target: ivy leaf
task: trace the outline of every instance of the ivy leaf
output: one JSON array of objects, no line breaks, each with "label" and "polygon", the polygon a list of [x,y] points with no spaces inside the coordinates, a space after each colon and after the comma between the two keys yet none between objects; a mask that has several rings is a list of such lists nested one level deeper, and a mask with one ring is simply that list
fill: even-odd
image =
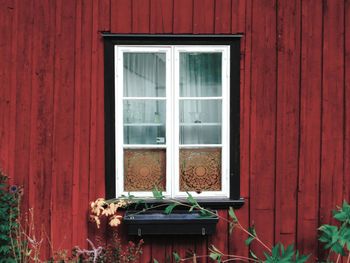
[{"label": "ivy leaf", "polygon": [[189,192],[186,192],[188,196],[187,199],[187,200],[191,205],[197,207],[195,206],[199,206],[197,202]]},{"label": "ivy leaf", "polygon": [[248,236],[248,237],[245,241],[245,243],[248,247],[251,243],[256,237],[257,236],[256,231],[254,226],[252,226],[248,228],[249,233],[250,233],[253,235],[251,236],[252,235]]},{"label": "ivy leaf", "polygon": [[229,215],[233,222],[236,223],[238,222],[238,220],[232,207],[229,207]]},{"label": "ivy leaf", "polygon": [[249,250],[249,252],[252,258],[257,259],[258,261],[259,258],[254,254],[252,250]]},{"label": "ivy leaf", "polygon": [[165,211],[164,209],[165,214],[170,214],[177,205],[178,204],[173,203],[169,205],[165,208]]},{"label": "ivy leaf", "polygon": [[153,197],[158,200],[163,200],[165,198],[162,193],[162,191],[158,190],[156,186],[152,191]]},{"label": "ivy leaf", "polygon": [[174,259],[176,263],[180,262],[181,259],[179,255],[177,254],[179,253],[173,252]]},{"label": "ivy leaf", "polygon": [[307,261],[310,256],[311,255],[301,255],[300,256],[299,251],[297,251],[295,257],[295,263],[303,263]]},{"label": "ivy leaf", "polygon": [[343,222],[350,223],[350,206],[344,199],[342,206],[342,207],[337,210],[333,211],[333,217],[337,220],[341,222]]},{"label": "ivy leaf", "polygon": [[211,252],[209,256],[211,259],[215,260],[219,263],[220,263],[222,258],[221,254],[217,253]]}]

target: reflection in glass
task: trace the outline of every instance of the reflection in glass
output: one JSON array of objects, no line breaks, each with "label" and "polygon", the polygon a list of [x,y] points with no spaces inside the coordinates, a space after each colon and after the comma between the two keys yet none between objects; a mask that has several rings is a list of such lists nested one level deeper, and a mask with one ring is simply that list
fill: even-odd
[{"label": "reflection in glass", "polygon": [[124,100],[123,104],[123,108],[124,132],[124,144],[165,144],[165,138],[166,130],[165,126],[166,102],[158,100]]},{"label": "reflection in glass", "polygon": [[222,92],[222,53],[218,52],[214,53],[197,52],[181,52],[180,55],[180,97],[202,97],[221,96]]},{"label": "reflection in glass", "polygon": [[166,67],[166,53],[137,53],[124,53],[123,60],[124,73],[123,76],[124,81],[123,85],[124,89],[124,97],[165,97]]},{"label": "reflection in glass", "polygon": [[124,149],[124,191],[151,191],[156,187],[160,190],[165,190],[166,182],[166,149]]},{"label": "reflection in glass", "polygon": [[165,123],[166,102],[162,100],[124,100],[123,104],[124,116],[124,123],[150,123],[154,124]]},{"label": "reflection in glass", "polygon": [[221,123],[222,119],[222,104],[221,100],[194,100],[180,100],[180,123]]},{"label": "reflection in glass", "polygon": [[209,126],[210,125],[204,126],[200,124],[199,125],[191,126],[180,126],[180,144],[221,144],[221,126],[215,126],[217,125]]}]

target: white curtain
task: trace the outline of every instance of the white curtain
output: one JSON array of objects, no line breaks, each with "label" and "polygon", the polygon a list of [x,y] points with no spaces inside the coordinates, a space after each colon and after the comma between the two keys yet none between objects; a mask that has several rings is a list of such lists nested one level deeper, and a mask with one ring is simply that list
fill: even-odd
[{"label": "white curtain", "polygon": [[124,81],[123,86],[123,93],[125,98],[123,107],[124,109],[124,143],[129,144],[161,144],[165,143],[165,131],[166,105],[164,100],[159,100],[155,99],[149,100],[136,100],[131,97],[143,98],[152,97],[166,97],[165,78],[165,71],[166,67],[165,60],[165,53],[124,53],[123,61],[124,71],[123,77]]}]

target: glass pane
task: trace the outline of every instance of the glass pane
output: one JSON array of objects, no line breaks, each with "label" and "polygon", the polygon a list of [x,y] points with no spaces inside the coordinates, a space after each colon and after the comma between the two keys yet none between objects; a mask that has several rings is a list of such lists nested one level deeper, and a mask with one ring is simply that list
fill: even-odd
[{"label": "glass pane", "polygon": [[198,192],[205,191],[221,191],[221,148],[205,148],[203,149],[180,149],[180,191],[194,191]]},{"label": "glass pane", "polygon": [[123,59],[124,75],[123,73],[124,83],[123,82],[124,89],[124,97],[165,97],[166,69],[166,53],[124,53]]},{"label": "glass pane", "polygon": [[221,123],[222,117],[222,100],[190,100],[180,100],[180,122],[183,123]]},{"label": "glass pane", "polygon": [[221,144],[221,134],[222,112],[222,104],[221,100],[181,100],[180,103],[180,144]]},{"label": "glass pane", "polygon": [[123,118],[124,120],[124,144],[165,144],[166,137],[165,139],[166,130],[165,126],[166,102],[157,100],[125,100],[123,104],[123,108],[124,114]]},{"label": "glass pane", "polygon": [[221,126],[210,126],[197,125],[193,126],[180,126],[180,144],[221,144]]},{"label": "glass pane", "polygon": [[166,151],[163,149],[136,149],[124,149],[124,191],[152,191],[156,187],[159,189],[164,191],[166,187]]},{"label": "glass pane", "polygon": [[184,52],[180,54],[180,97],[200,97],[221,96],[222,92],[222,54],[219,52],[214,53],[196,52]]}]

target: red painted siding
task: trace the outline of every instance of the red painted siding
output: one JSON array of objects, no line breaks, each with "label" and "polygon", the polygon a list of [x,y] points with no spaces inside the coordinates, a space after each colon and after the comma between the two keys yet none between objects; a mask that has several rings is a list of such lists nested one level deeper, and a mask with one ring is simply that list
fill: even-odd
[{"label": "red painted siding", "polygon": [[[281,241],[287,244],[296,242],[301,251],[319,256],[316,226],[331,220],[330,210],[343,199],[350,199],[350,112],[349,65],[350,61],[349,20],[350,8],[349,1],[329,1],[235,0],[61,0],[56,1],[2,0],[0,4],[0,144],[0,167],[11,176],[11,181],[24,186],[25,194],[23,209],[34,207],[36,223],[42,225],[56,248],[68,248],[74,245],[84,246],[86,237],[95,238],[98,234],[94,228],[88,226],[86,215],[89,201],[104,195],[104,128],[103,43],[99,32],[161,34],[216,34],[243,33],[241,53],[241,194],[246,200],[245,206],[237,212],[244,225],[255,223],[260,237],[270,243]],[[235,232],[231,237],[227,233],[227,224],[220,222],[217,234],[207,239],[146,239],[142,262],[148,262],[153,257],[163,262],[173,249],[184,255],[187,249],[206,255],[208,245],[212,243],[226,252],[248,255],[248,251],[243,243],[244,235]],[[227,211],[221,209],[220,214],[227,218]],[[44,252],[48,255],[51,251],[47,245]],[[123,243],[128,236],[122,235]]]}]

